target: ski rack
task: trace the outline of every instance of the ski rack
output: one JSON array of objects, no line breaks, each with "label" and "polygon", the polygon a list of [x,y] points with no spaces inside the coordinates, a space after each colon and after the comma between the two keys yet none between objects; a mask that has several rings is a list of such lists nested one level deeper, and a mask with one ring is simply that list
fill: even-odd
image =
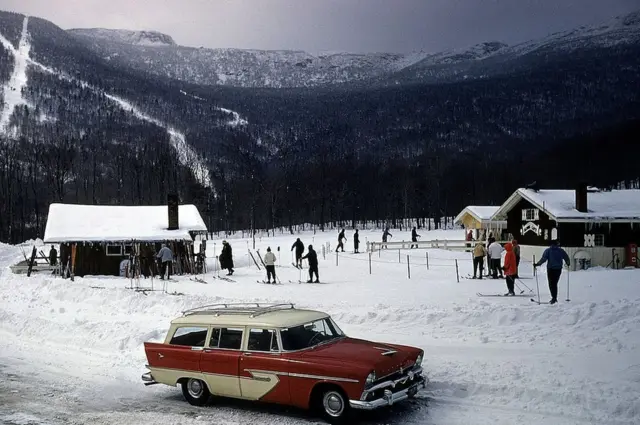
[{"label": "ski rack", "polygon": [[295,309],[294,303],[269,304],[251,303],[232,303],[228,304],[218,304],[206,305],[183,311],[183,316],[187,316],[199,314],[218,315],[225,314],[248,315],[252,318],[270,312],[282,310]]}]

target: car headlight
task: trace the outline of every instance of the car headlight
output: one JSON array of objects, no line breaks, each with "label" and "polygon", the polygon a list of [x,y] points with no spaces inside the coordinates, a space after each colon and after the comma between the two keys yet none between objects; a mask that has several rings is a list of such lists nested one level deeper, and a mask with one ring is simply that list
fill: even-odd
[{"label": "car headlight", "polygon": [[372,371],[367,377],[365,383],[365,388],[368,388],[372,386],[376,379],[376,376],[375,371]]},{"label": "car headlight", "polygon": [[417,367],[421,366],[423,360],[424,352],[421,352],[417,358],[415,364],[416,368]]}]

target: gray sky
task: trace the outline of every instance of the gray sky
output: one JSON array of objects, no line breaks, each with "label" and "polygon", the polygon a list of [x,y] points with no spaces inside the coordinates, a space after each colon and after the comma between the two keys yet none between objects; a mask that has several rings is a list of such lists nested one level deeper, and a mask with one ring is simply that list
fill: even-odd
[{"label": "gray sky", "polygon": [[585,24],[596,23],[640,8],[640,0],[0,0],[0,8],[45,18],[66,29],[76,27],[98,27],[155,30],[169,34],[180,44],[191,46],[267,49],[297,49],[310,51],[403,52],[417,50],[436,51],[469,46],[480,42],[497,40],[512,44]]}]

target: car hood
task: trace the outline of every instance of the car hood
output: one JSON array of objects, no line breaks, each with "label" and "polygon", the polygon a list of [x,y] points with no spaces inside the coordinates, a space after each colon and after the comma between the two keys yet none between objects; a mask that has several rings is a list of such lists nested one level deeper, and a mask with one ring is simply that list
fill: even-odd
[{"label": "car hood", "polygon": [[375,371],[378,378],[397,372],[401,368],[405,369],[413,365],[420,350],[409,347],[405,347],[345,337],[337,341],[315,347],[305,353],[304,357],[307,361],[316,359],[321,360],[331,360],[355,364],[361,367]]}]

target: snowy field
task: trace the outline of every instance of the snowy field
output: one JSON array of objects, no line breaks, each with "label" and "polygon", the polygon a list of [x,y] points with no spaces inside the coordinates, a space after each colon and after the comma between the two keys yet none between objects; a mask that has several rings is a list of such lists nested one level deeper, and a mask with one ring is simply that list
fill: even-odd
[{"label": "snowy field", "polygon": [[[237,268],[232,283],[214,278],[212,257],[204,285],[179,276],[169,284],[169,291],[183,292],[183,296],[168,295],[159,290],[145,294],[128,289],[131,280],[111,277],[76,278],[75,282],[41,274],[30,277],[12,274],[7,267],[23,258],[19,247],[0,245],[0,424],[306,424],[318,422],[305,412],[281,407],[218,399],[202,409],[188,405],[177,388],[162,386],[144,387],[139,376],[146,371],[143,341],[163,339],[170,320],[189,307],[219,302],[288,302],[329,312],[349,336],[418,346],[426,351],[424,366],[431,382],[416,400],[376,412],[355,416],[360,423],[391,424],[512,425],[567,424],[630,425],[640,423],[640,270],[593,270],[570,273],[571,301],[567,303],[567,271],[562,274],[558,305],[536,305],[526,296],[510,298],[479,298],[476,293],[505,293],[504,280],[473,280],[464,278],[471,272],[470,254],[429,249],[429,270],[424,250],[403,250],[399,258],[397,249],[374,254],[369,275],[368,254],[352,254],[351,231],[345,253],[322,256],[322,244],[336,245],[337,232],[300,235],[305,245],[312,243],[320,255],[320,284],[298,284],[299,271],[292,266],[290,248],[296,236],[287,235],[255,241],[262,254],[269,245],[280,259],[277,273],[283,285],[267,285],[256,282],[264,277],[247,255],[248,240],[230,238]],[[537,289],[530,262],[521,263],[519,287]],[[439,238],[462,239],[463,233],[459,231],[421,232],[424,240]],[[543,269],[539,278],[542,301],[550,298]],[[360,240],[380,240],[380,232],[363,231]],[[410,240],[409,233],[393,232],[393,241]],[[406,256],[410,254],[411,278],[407,276]],[[461,280],[456,280],[455,258],[459,264]],[[150,280],[141,279],[140,285],[151,286]],[[155,280],[154,289],[161,289],[161,281]],[[207,253],[213,257],[211,241]]]}]

